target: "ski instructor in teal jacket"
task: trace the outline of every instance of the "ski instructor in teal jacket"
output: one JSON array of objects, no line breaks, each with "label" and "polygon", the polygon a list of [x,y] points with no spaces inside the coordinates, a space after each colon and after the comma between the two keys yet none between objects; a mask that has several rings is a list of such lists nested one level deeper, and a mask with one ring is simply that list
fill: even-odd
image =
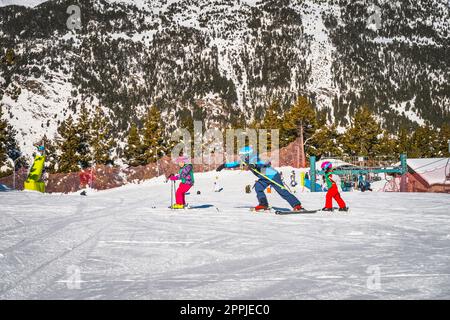
[{"label": "ski instructor in teal jacket", "polygon": [[236,168],[243,164],[250,168],[251,171],[259,178],[256,182],[254,187],[257,194],[257,198],[259,203],[255,208],[255,211],[260,211],[267,210],[269,207],[267,198],[264,190],[270,185],[276,190],[278,194],[292,206],[294,211],[301,211],[302,209],[301,203],[293,194],[288,191],[286,187],[283,187],[283,183],[279,172],[274,169],[269,162],[262,162],[251,146],[247,146],[240,149],[239,154],[241,158],[240,161],[231,162],[225,163],[219,166],[216,171],[220,171],[226,168]]}]

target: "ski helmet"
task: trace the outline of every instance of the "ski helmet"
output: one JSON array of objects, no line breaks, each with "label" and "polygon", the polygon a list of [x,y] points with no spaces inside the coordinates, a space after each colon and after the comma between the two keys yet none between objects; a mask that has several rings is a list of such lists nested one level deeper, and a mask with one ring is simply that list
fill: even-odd
[{"label": "ski helmet", "polygon": [[190,161],[189,157],[185,156],[178,156],[180,157],[176,158],[175,162],[177,163],[181,163],[181,162],[185,164],[189,164],[190,162]]},{"label": "ski helmet", "polygon": [[239,154],[241,158],[241,160],[245,163],[249,163],[250,159],[254,152],[253,148],[251,146],[247,146],[242,148],[239,150]]},{"label": "ski helmet", "polygon": [[248,156],[252,155],[254,151],[252,147],[251,146],[247,146],[242,148],[239,150],[239,155],[244,156]]},{"label": "ski helmet", "polygon": [[332,163],[328,161],[326,161],[322,163],[321,166],[321,167],[323,170],[332,169]]}]

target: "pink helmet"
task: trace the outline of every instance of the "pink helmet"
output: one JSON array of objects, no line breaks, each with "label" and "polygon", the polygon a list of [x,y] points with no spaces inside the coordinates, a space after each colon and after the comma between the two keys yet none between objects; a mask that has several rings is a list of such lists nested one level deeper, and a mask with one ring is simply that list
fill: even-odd
[{"label": "pink helmet", "polygon": [[176,158],[175,161],[177,163],[181,163],[181,162],[185,164],[189,164],[190,162],[190,158],[186,156],[180,156]]},{"label": "pink helmet", "polygon": [[332,163],[328,161],[326,161],[322,163],[321,166],[321,167],[323,170],[332,169]]}]

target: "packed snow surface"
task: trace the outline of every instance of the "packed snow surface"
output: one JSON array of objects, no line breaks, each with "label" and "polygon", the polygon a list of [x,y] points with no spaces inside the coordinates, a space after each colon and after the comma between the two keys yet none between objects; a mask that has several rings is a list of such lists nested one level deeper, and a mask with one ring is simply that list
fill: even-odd
[{"label": "packed snow surface", "polygon": [[[245,194],[245,186],[255,180],[249,172],[225,171],[218,174],[214,172],[196,175],[196,185],[187,197],[190,204],[202,208],[178,211],[169,210],[171,185],[161,177],[143,183],[100,192],[88,191],[86,198],[77,194],[42,194],[30,192],[0,192],[0,299],[291,299],[422,299],[450,298],[450,195],[442,194],[386,193],[343,193],[343,197],[352,210],[348,213],[321,213],[306,215],[278,216],[272,213],[253,213],[247,208],[256,204],[255,194]],[[297,193],[306,208],[317,209],[324,205],[324,193]],[[273,207],[289,208],[275,192],[268,195]],[[219,193],[213,192],[215,180],[223,190]]]}]

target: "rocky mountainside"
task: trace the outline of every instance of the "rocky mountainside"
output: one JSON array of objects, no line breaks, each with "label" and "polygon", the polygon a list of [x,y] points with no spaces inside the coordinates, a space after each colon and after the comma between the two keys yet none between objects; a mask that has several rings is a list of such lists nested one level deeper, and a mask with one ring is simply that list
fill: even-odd
[{"label": "rocky mountainside", "polygon": [[[101,106],[114,123],[118,138],[123,140],[130,126],[151,103],[161,110],[169,131],[189,118],[203,119],[206,127],[235,125],[261,118],[270,102],[278,98],[286,109],[297,95],[307,95],[317,108],[327,111],[329,121],[345,127],[356,108],[366,105],[377,114],[387,128],[394,132],[401,126],[413,126],[427,121],[436,126],[450,121],[449,8],[447,0],[360,1],[342,0],[325,1],[315,0],[87,0],[63,0],[47,1],[35,6],[39,1],[24,2],[7,0],[0,9],[0,54],[4,56],[0,65],[0,102],[10,123],[18,130],[21,147],[26,154],[31,152],[33,143],[46,134],[51,137],[62,120],[70,114],[76,115],[82,103],[88,107]],[[70,27],[70,20],[76,12],[67,9],[74,4],[80,8],[80,29]],[[29,4],[24,6],[10,4]]]}]

